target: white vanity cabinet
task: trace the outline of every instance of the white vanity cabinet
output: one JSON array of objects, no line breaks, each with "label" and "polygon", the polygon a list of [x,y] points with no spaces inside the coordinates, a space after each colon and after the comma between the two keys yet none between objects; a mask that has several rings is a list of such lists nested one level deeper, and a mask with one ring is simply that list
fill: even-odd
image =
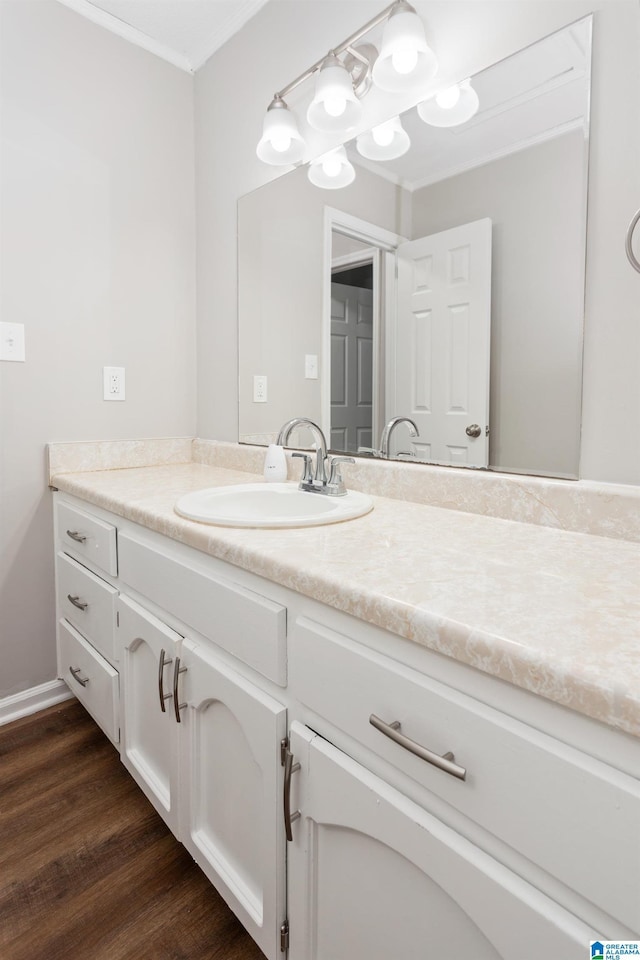
[{"label": "white vanity cabinet", "polygon": [[118,592],[113,583],[109,581],[117,570],[116,529],[114,524],[98,518],[74,504],[58,500],[54,516],[56,554],[55,561],[58,675],[63,679],[115,745],[119,743],[119,678],[115,645],[115,602]]},{"label": "white vanity cabinet", "polygon": [[427,811],[308,728],[294,723],[289,744],[300,769],[292,777],[298,782],[292,797],[302,814],[291,826],[294,839],[289,848],[290,956],[307,960],[389,960],[416,960],[421,957],[472,958],[476,960],[537,960],[542,956],[582,960],[593,931],[444,824]]},{"label": "white vanity cabinet", "polygon": [[[429,956],[483,960],[536,960],[541,956],[583,960],[591,939],[630,939],[640,933],[640,760],[635,739],[147,529],[59,495],[57,529],[103,540],[84,555],[57,533],[60,673],[116,743],[120,726],[123,763],[270,960],[289,954],[292,960],[414,960]],[[68,597],[94,605],[93,618],[85,618]],[[96,523],[78,529],[83,514]]]},{"label": "white vanity cabinet", "polygon": [[[428,955],[479,960],[535,960],[542,955],[582,960],[590,940],[601,936],[599,908],[611,911],[609,932],[627,933],[637,919],[640,900],[640,786],[637,781],[482,703],[339,632],[323,622],[302,616],[292,625],[289,673],[305,722],[291,724],[290,749],[295,769],[288,785],[287,808],[292,813],[288,859],[291,954],[306,960],[347,960],[351,958],[409,960]],[[610,848],[620,858],[621,877],[612,876],[605,890],[590,862],[605,862]],[[345,618],[330,617],[363,639],[366,633]],[[398,652],[389,636],[389,651]]]},{"label": "white vanity cabinet", "polygon": [[210,642],[181,636],[138,603],[121,594],[117,603],[122,672],[122,707],[121,760],[173,832],[179,838],[269,958],[275,957],[279,949],[279,929],[285,918],[285,850],[281,804],[282,789],[281,742],[286,735],[287,708],[222,660]]},{"label": "white vanity cabinet", "polygon": [[285,848],[282,802],[283,777],[281,762],[281,742],[287,735],[287,707],[221,661],[208,644],[184,639],[180,663],[185,672],[178,684],[179,708],[181,717],[180,816],[180,839],[267,956],[275,959],[280,953],[280,928],[286,917]]},{"label": "white vanity cabinet", "polygon": [[121,697],[121,760],[175,835],[179,830],[178,809],[179,774],[178,767],[178,731],[174,716],[173,695],[173,679],[181,650],[182,636],[126,596],[119,596],[117,603],[118,635],[122,676]]},{"label": "white vanity cabinet", "polygon": [[270,960],[280,956],[281,928],[286,919],[286,849],[282,811],[283,780],[282,743],[287,734],[287,705],[277,694],[286,684],[286,607],[251,588],[257,579],[242,573],[96,509],[95,515],[58,496],[56,500],[59,672],[119,748],[124,765],[177,838],[181,840]]},{"label": "white vanity cabinet", "polygon": [[[571,891],[597,906],[629,930],[640,928],[640,781],[545,732],[422,672],[402,664],[316,619],[297,618],[291,638],[290,677],[298,698],[310,711],[307,721],[313,729],[405,790],[424,804],[460,822],[469,836],[488,846],[486,837],[496,838],[511,852],[515,870],[522,870],[522,857]],[[593,863],[608,863],[614,850],[616,865],[604,885]],[[365,640],[356,624],[340,623]],[[429,653],[425,651],[425,666],[429,666]],[[455,663],[450,678],[456,678]]]}]

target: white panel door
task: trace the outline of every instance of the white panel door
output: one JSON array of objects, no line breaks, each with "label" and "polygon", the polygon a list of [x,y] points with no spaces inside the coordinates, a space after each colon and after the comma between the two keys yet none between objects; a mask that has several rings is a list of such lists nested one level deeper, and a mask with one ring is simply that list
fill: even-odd
[{"label": "white panel door", "polygon": [[[398,246],[398,307],[389,347],[395,354],[395,382],[390,392],[386,417],[402,415],[412,417],[419,430],[419,438],[409,441],[418,459],[477,466],[488,466],[489,382],[491,296],[491,220],[483,219]],[[407,440],[398,432],[398,439],[406,449]]]},{"label": "white panel door", "polygon": [[175,835],[179,838],[178,803],[178,730],[173,703],[172,682],[182,637],[139,605],[122,595],[116,600],[118,615],[118,641],[122,674],[121,697],[121,760]]},{"label": "white panel door", "polygon": [[181,840],[269,959],[280,956],[279,934],[286,910],[285,843],[282,810],[282,773],[280,743],[286,735],[286,708],[220,661],[209,647],[187,638],[182,644],[182,663],[186,670],[180,680],[180,701],[187,704],[182,711],[181,820]]},{"label": "white panel door", "polygon": [[374,341],[373,337],[373,290],[333,282],[331,286],[331,420],[330,445],[332,449],[357,453],[358,447],[372,447]]},{"label": "white panel door", "polygon": [[437,957],[446,960],[539,960],[540,956],[582,960],[594,932],[423,809],[306,727],[294,722],[291,733],[291,748],[302,769],[293,774],[292,808],[301,810],[301,817],[293,825],[293,842],[289,844],[289,892],[290,960],[426,960]]}]

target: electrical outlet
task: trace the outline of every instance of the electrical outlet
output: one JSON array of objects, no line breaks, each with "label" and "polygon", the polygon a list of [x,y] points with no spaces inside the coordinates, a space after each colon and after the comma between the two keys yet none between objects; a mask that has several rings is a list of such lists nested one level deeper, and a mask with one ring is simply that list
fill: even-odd
[{"label": "electrical outlet", "polygon": [[253,380],[253,403],[262,403],[267,402],[267,377],[262,375],[254,375]]},{"label": "electrical outlet", "polygon": [[104,401],[125,401],[125,368],[121,367],[103,367],[103,377]]}]

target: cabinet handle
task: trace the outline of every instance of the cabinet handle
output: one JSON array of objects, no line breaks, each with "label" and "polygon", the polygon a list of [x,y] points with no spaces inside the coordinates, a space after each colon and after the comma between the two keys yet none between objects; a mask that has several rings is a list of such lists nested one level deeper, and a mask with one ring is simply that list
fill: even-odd
[{"label": "cabinet handle", "polygon": [[179,703],[178,683],[180,674],[187,671],[187,667],[181,666],[181,662],[179,657],[176,657],[174,670],[173,683],[173,694],[175,717],[177,723],[181,723],[180,710],[188,705],[186,702]]},{"label": "cabinet handle", "polygon": [[291,813],[291,775],[301,769],[299,763],[293,763],[293,754],[288,748],[288,742],[284,739],[281,744],[282,754],[284,758],[284,781],[283,796],[284,818],[285,832],[287,841],[293,841],[292,827],[292,823],[301,817],[300,809]]},{"label": "cabinet handle", "polygon": [[70,538],[79,543],[85,543],[87,538],[86,536],[76,531],[67,530],[66,533]]},{"label": "cabinet handle", "polygon": [[158,674],[158,687],[160,706],[162,712],[166,712],[165,701],[172,698],[173,694],[169,693],[165,694],[163,687],[163,673],[164,667],[172,662],[172,657],[166,657],[165,648],[161,649]]},{"label": "cabinet handle", "polygon": [[89,682],[89,678],[80,676],[81,670],[80,668],[74,668],[70,665],[70,672],[73,677],[78,683],[84,687],[86,687]]},{"label": "cabinet handle", "polygon": [[633,234],[637,224],[640,220],[640,210],[638,210],[631,220],[625,239],[625,250],[629,261],[636,271],[640,272],[640,262],[634,254],[632,244]]},{"label": "cabinet handle", "polygon": [[442,755],[438,755],[400,733],[400,721],[394,721],[390,723],[385,722],[375,715],[371,714],[369,721],[375,728],[395,742],[415,755],[449,774],[461,780],[466,780],[466,768],[460,766],[454,762],[455,758],[453,752],[448,752]]},{"label": "cabinet handle", "polygon": [[85,611],[89,605],[88,602],[81,601],[78,596],[73,596],[68,593],[67,598],[76,608],[82,611]]}]

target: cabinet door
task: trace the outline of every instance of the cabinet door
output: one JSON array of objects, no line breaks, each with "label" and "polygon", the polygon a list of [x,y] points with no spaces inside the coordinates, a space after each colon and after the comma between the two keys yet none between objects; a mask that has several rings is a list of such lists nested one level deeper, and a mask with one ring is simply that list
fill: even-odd
[{"label": "cabinet door", "polygon": [[292,724],[291,748],[302,769],[293,774],[292,809],[299,807],[303,816],[293,824],[293,842],[288,845],[290,960],[419,960],[434,957],[450,960],[471,956],[474,960],[538,960],[542,956],[582,960],[595,933],[423,809],[304,726]]},{"label": "cabinet door", "polygon": [[286,735],[286,708],[220,661],[212,650],[187,638],[182,646],[182,663],[187,669],[180,681],[180,698],[188,705],[182,712],[181,840],[269,959],[280,956],[279,931],[285,916],[285,844],[282,813],[282,772],[280,760],[280,742]]},{"label": "cabinet door", "polygon": [[[121,760],[176,836],[179,830],[177,806],[178,788],[178,731],[173,704],[172,681],[182,638],[168,627],[133,601],[121,596],[117,601],[119,646],[121,662]],[[160,661],[164,663],[160,684]]]}]

